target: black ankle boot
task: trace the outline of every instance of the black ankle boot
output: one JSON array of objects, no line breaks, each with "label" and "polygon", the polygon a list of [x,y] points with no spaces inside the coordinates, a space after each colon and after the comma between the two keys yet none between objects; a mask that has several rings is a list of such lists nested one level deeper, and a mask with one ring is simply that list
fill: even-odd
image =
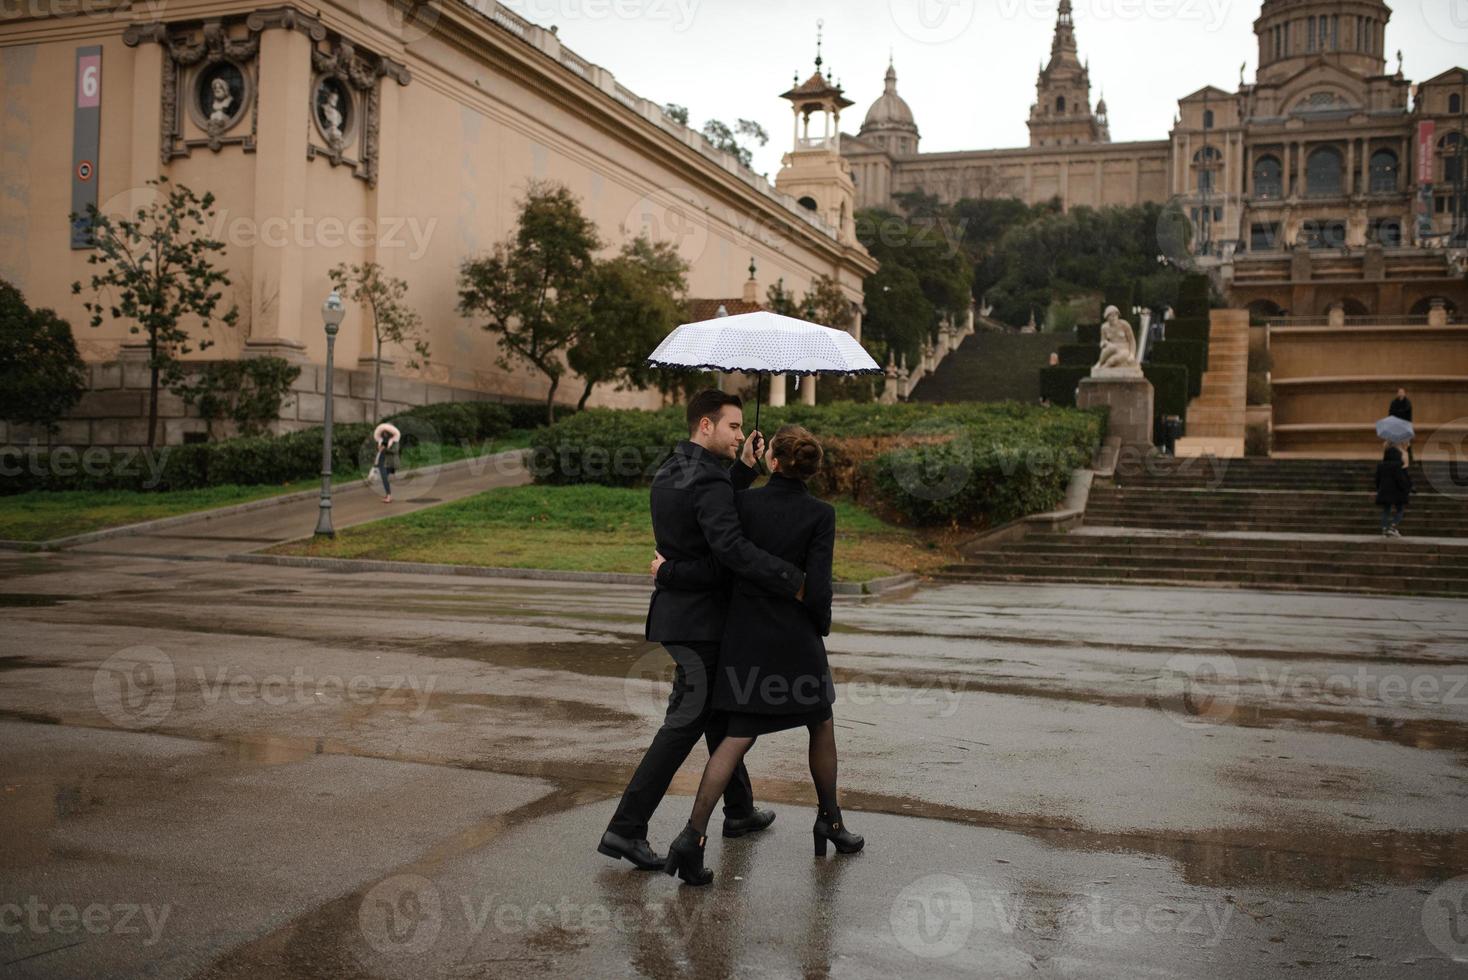
[{"label": "black ankle boot", "polygon": [[859,852],[864,848],[864,840],[862,836],[853,834],[845,827],[840,810],[836,809],[833,814],[823,810],[819,812],[813,827],[814,850],[815,856],[824,857],[827,853],[827,840],[835,844],[838,853],[847,854]]},{"label": "black ankle boot", "polygon": [[675,874],[686,883],[693,886],[701,886],[709,884],[713,878],[712,872],[703,865],[706,837],[689,824],[669,846],[667,859],[664,867],[665,873],[671,876]]}]

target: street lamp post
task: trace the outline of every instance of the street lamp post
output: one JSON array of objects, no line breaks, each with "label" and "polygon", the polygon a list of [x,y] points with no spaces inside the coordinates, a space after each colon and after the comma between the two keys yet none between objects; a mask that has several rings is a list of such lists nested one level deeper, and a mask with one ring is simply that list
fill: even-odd
[{"label": "street lamp post", "polygon": [[337,333],[345,315],[345,307],[337,291],[333,290],[321,307],[327,341],[325,398],[324,403],[323,438],[322,483],[317,525],[314,535],[334,538],[331,516],[331,496],[333,413],[334,345]]}]

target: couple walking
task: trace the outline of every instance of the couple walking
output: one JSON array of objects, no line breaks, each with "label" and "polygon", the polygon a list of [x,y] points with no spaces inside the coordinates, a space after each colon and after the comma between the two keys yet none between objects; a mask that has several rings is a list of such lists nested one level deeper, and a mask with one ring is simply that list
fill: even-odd
[{"label": "couple walking", "polygon": [[[723,797],[723,835],[730,839],[769,828],[776,815],[756,808],[743,757],[759,736],[803,725],[809,732],[809,765],[819,804],[813,828],[815,855],[825,855],[829,841],[843,854],[861,850],[864,840],[846,829],[837,800],[837,756],[831,707],[835,696],[822,638],[830,631],[835,513],[831,505],[809,494],[805,484],[821,467],[822,447],[806,429],[784,425],[766,447],[758,431],[743,439],[742,400],[731,394],[709,389],[692,398],[687,409],[689,440],[680,442],[652,480],[651,508],[656,550],[652,568],[655,584],[646,623],[646,639],[661,643],[676,663],[666,717],[627,786],[597,851],[647,870],[662,869],[691,885],[707,885],[714,876],[703,864],[707,826],[717,801]],[[687,824],[662,857],[647,842],[648,821],[697,740],[704,739],[710,753]],[[772,474],[766,486],[749,491],[762,458]]]}]

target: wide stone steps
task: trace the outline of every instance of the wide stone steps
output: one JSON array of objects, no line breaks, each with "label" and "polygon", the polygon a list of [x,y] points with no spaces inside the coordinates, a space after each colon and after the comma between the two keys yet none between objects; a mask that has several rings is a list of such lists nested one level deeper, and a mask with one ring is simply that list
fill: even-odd
[{"label": "wide stone steps", "polygon": [[1190,585],[1321,591],[1340,591],[1468,597],[1468,548],[1415,543],[1405,539],[1377,539],[1354,543],[1190,536],[1121,536],[1074,534],[1038,534],[972,560],[945,567],[937,577],[948,580],[999,582],[1026,581]]},{"label": "wide stone steps", "polygon": [[[1345,492],[1374,491],[1374,462],[1361,460],[1220,458],[1201,456],[1187,459],[1152,458],[1142,461],[1123,459],[1118,465],[1114,483],[1125,488],[1149,487],[1161,489],[1252,490]],[[1411,467],[1417,499],[1439,493],[1437,483],[1450,488],[1461,486],[1464,498],[1468,500],[1468,472],[1461,473],[1455,481],[1444,463],[1431,463],[1430,474],[1420,462]]]}]

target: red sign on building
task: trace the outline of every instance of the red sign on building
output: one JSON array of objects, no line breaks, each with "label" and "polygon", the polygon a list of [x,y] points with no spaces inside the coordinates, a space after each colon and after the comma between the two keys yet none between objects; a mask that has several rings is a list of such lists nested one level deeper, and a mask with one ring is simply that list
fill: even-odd
[{"label": "red sign on building", "polygon": [[1421,121],[1419,125],[1417,144],[1417,184],[1422,185],[1431,185],[1433,178],[1435,121]]}]

